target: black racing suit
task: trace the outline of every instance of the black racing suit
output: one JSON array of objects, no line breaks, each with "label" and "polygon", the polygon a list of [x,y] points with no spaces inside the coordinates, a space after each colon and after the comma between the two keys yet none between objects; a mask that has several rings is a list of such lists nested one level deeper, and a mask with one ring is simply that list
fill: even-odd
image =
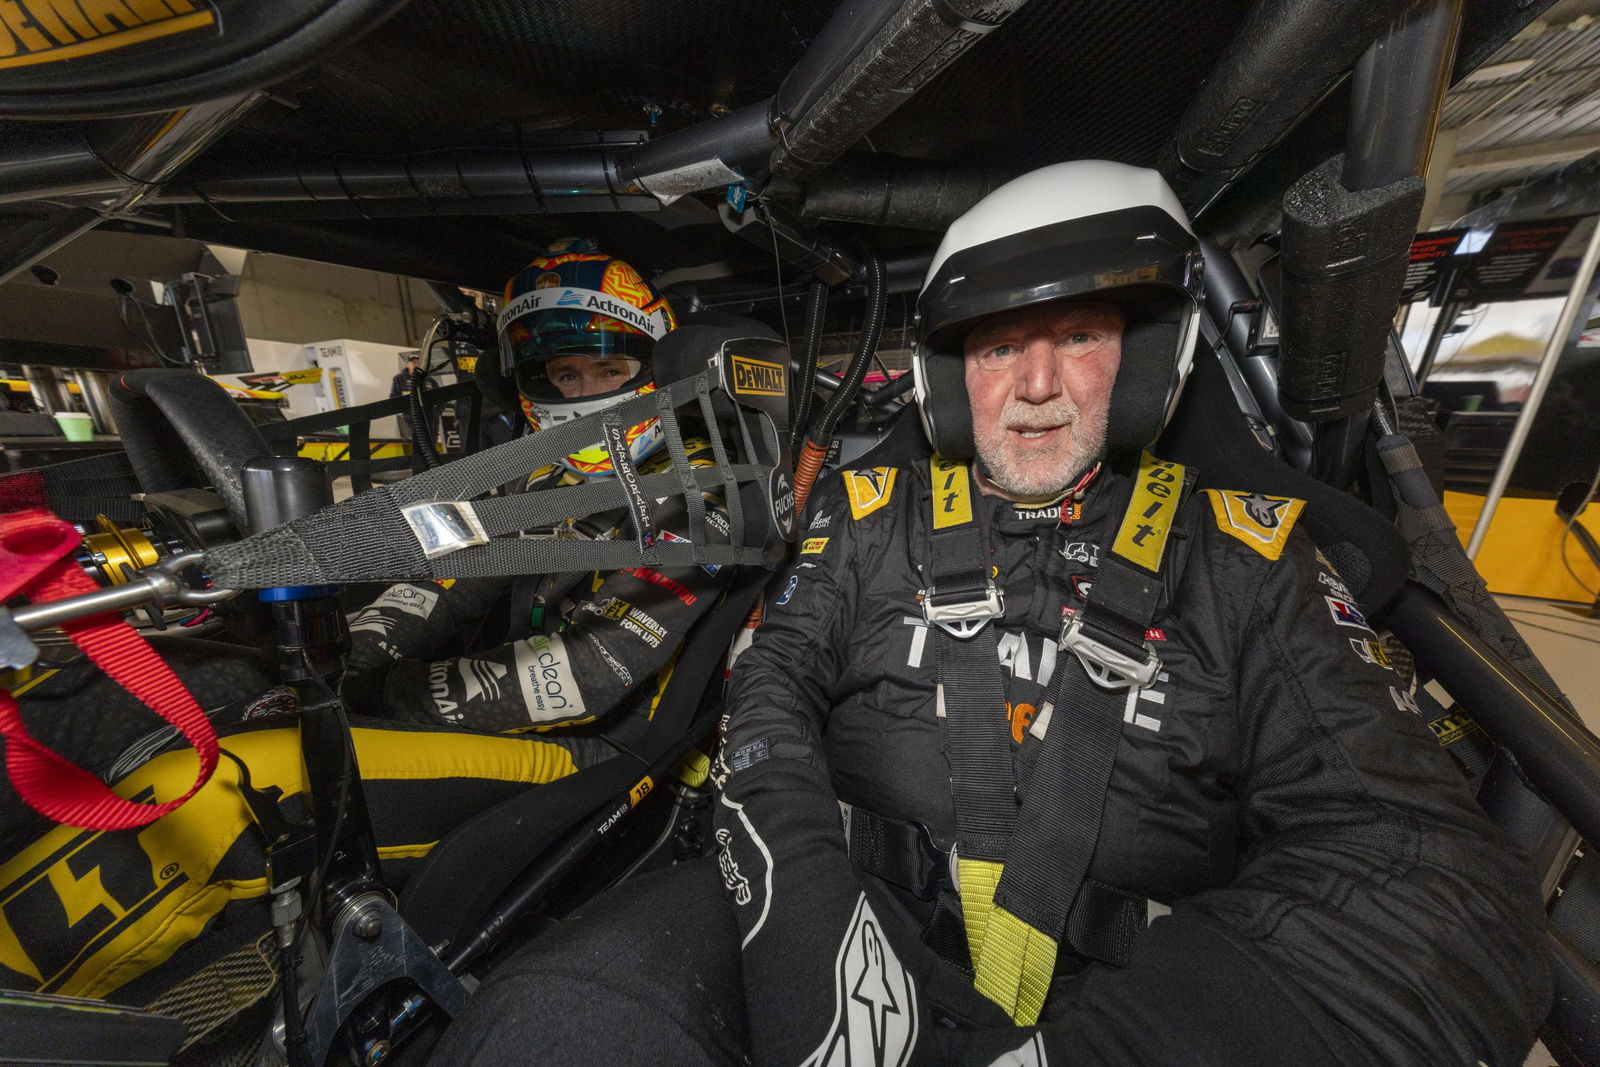
[{"label": "black racing suit", "polygon": [[[1150,637],[1163,662],[1160,680],[1128,701],[1090,878],[1172,908],[1137,937],[1125,968],[1087,962],[1063,949],[1039,1027],[1019,1029],[919,940],[933,906],[861,871],[847,854],[839,803],[927,825],[938,847],[949,849],[955,830],[950,774],[935,713],[935,643],[917,605],[931,515],[925,466],[877,471],[852,500],[837,482],[818,492],[803,554],[776,586],[755,644],[737,661],[720,770],[726,777],[717,820],[723,876],[739,922],[751,1046],[759,1063],[992,1063],[1152,1063],[1251,1062],[1426,1064],[1520,1063],[1550,996],[1539,897],[1531,872],[1477,806],[1382,657],[1340,578],[1297,528],[1272,553],[1221,518],[1209,493],[1191,498],[1176,522],[1164,594]],[[1063,614],[1095,575],[1102,541],[1124,497],[1122,479],[1102,473],[1087,490],[1075,522],[979,495],[991,515],[990,547],[1006,599],[998,646],[1008,684],[1004,708],[1019,742],[1053,671],[1082,669],[1056,646]]]},{"label": "black racing suit", "polygon": [[[708,565],[657,570],[645,567],[519,580],[527,596],[513,590],[514,580],[501,578],[401,583],[391,587],[350,620],[352,647],[344,691],[354,710],[370,715],[496,733],[558,730],[542,738],[566,748],[580,768],[616,754],[617,749],[597,735],[601,719],[620,743],[647,722],[687,631],[718,601],[729,573],[721,567]],[[655,502],[650,515],[656,536],[670,540],[687,538],[687,510],[681,495]],[[508,594],[515,618],[511,640],[484,647],[485,616],[504,608]],[[720,503],[708,498],[706,525],[712,543],[728,544],[728,521]],[[631,536],[618,514],[587,523],[588,536],[604,539]],[[691,438],[686,444],[692,464],[711,463],[709,444]],[[641,466],[646,473],[671,465],[665,454]],[[612,714],[626,706],[638,714]]]}]

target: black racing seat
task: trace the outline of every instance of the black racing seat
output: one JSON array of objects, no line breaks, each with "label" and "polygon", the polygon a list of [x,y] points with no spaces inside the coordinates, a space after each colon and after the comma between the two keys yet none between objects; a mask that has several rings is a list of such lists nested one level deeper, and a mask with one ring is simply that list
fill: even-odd
[{"label": "black racing seat", "polygon": [[1199,488],[1248,490],[1306,500],[1300,523],[1350,587],[1361,609],[1370,615],[1388,603],[1405,583],[1410,560],[1406,544],[1390,520],[1357,498],[1306,475],[1260,447],[1234,397],[1218,359],[1203,346],[1196,353],[1193,368],[1175,414],[1152,452],[1195,469]]}]

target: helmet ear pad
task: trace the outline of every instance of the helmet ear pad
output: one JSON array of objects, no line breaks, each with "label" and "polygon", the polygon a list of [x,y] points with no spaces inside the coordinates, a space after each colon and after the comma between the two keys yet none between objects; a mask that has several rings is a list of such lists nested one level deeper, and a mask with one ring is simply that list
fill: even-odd
[{"label": "helmet ear pad", "polygon": [[965,381],[966,365],[962,354],[934,351],[918,358],[921,377],[918,401],[925,434],[936,452],[947,459],[957,461],[972,460],[976,454],[972,423],[970,401]]},{"label": "helmet ear pad", "polygon": [[1153,444],[1163,428],[1166,405],[1177,371],[1180,328],[1168,321],[1129,322],[1124,331],[1119,366],[1109,403],[1105,450],[1110,454],[1135,454]]}]

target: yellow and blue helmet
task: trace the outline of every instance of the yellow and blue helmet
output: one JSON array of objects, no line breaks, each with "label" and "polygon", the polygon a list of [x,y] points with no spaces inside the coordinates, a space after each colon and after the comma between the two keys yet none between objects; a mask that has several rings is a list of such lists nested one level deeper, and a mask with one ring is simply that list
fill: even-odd
[{"label": "yellow and blue helmet", "polygon": [[[558,241],[508,281],[497,323],[503,370],[515,382],[524,414],[535,431],[609,408],[654,389],[652,354],[656,341],[676,327],[676,318],[666,298],[628,263],[600,252],[591,240],[579,238]],[[571,356],[600,360],[623,360],[631,372],[618,388],[594,395],[567,398],[548,374],[551,361]],[[629,428],[626,437],[632,459],[640,462],[663,447],[664,437],[657,419],[651,419]],[[610,456],[600,443],[565,457],[561,465],[582,476],[614,474]]]}]

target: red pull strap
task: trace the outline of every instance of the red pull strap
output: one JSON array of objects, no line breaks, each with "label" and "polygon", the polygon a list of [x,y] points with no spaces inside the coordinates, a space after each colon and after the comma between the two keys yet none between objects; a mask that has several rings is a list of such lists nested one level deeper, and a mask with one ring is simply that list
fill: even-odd
[{"label": "red pull strap", "polygon": [[[27,732],[16,701],[8,691],[0,690],[0,736],[4,736],[6,769],[15,791],[35,810],[57,822],[94,830],[130,829],[148,825],[184,803],[208,781],[218,761],[218,741],[212,725],[184,685],[144,639],[116,613],[106,613],[65,623],[62,630],[109,676],[175,728],[196,748],[200,766],[196,780],[184,795],[159,804],[141,804],[117,796],[95,776],[40,743]],[[81,538],[73,527],[41,508],[0,516],[0,601],[21,592],[37,603],[95,591],[97,586],[69,557]]]}]

